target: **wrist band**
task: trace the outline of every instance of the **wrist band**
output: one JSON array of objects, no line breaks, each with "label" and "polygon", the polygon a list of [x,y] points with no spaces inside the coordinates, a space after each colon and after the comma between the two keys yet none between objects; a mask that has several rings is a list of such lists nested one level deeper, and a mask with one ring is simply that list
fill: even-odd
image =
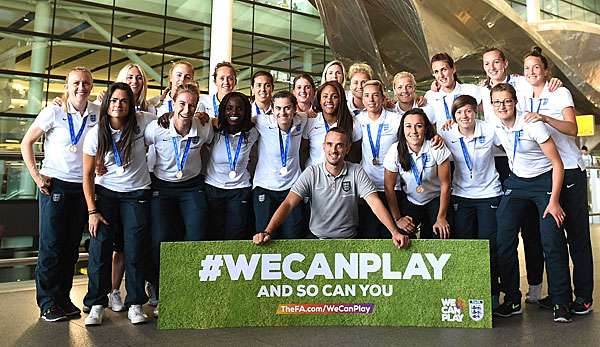
[{"label": "wrist band", "polygon": [[88,211],[88,215],[98,214],[96,213],[98,213],[97,209],[92,210]]}]

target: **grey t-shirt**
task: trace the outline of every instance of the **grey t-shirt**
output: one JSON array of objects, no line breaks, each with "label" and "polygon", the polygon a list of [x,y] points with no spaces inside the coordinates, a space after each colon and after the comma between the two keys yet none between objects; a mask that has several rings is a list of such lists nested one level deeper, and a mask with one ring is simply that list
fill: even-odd
[{"label": "grey t-shirt", "polygon": [[319,238],[336,239],[347,239],[355,236],[359,220],[358,213],[358,203],[360,198],[365,198],[370,194],[378,191],[366,173],[359,164],[345,162],[345,166],[337,177],[332,176],[325,168],[325,163],[309,166],[296,181],[291,190],[302,198],[309,198],[311,203],[310,231]]}]

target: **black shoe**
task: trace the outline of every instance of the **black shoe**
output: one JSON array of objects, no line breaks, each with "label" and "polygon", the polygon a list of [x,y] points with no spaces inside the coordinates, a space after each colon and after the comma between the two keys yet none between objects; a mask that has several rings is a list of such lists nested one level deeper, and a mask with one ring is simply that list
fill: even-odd
[{"label": "black shoe", "polygon": [[81,310],[70,301],[62,307],[63,310],[65,315],[68,317],[73,317],[80,316],[81,314]]},{"label": "black shoe", "polygon": [[493,313],[494,316],[503,317],[505,318],[514,315],[521,314],[522,312],[522,307],[520,303],[513,303],[509,301],[505,301],[504,303],[499,306],[498,307]]},{"label": "black shoe", "polygon": [[554,310],[554,322],[564,323],[568,323],[572,322],[571,315],[569,311],[569,305],[563,304],[561,305],[554,305],[553,312]]},{"label": "black shoe", "polygon": [[59,306],[55,305],[53,305],[45,311],[43,313],[41,316],[42,319],[49,322],[53,322],[62,321],[67,319],[67,317],[64,312]]},{"label": "black shoe", "polygon": [[588,301],[580,297],[577,297],[570,307],[570,312],[577,315],[584,315],[588,314],[593,311],[592,304],[592,300]]},{"label": "black shoe", "polygon": [[550,297],[548,296],[538,300],[538,306],[543,309],[553,309],[554,307],[554,306]]}]

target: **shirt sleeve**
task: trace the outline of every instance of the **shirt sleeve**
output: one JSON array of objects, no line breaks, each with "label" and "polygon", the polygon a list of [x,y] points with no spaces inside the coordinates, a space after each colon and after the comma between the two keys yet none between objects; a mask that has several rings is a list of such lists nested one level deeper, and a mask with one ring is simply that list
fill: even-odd
[{"label": "shirt sleeve", "polygon": [[305,139],[309,139],[310,137],[310,131],[313,127],[314,121],[315,118],[308,118],[303,131],[302,138]]},{"label": "shirt sleeve", "polygon": [[353,131],[352,142],[356,142],[362,139],[362,128],[360,122],[355,118],[351,121],[353,121]]},{"label": "shirt sleeve", "polygon": [[83,153],[84,153],[91,156],[95,156],[97,152],[98,142],[98,125],[96,125],[91,129],[89,130],[84,140],[83,147]]},{"label": "shirt sleeve", "polygon": [[55,115],[54,108],[52,105],[51,107],[47,107],[42,110],[34,120],[33,124],[39,128],[44,132],[47,132],[54,127]]},{"label": "shirt sleeve", "polygon": [[290,190],[303,198],[310,198],[312,190],[313,185],[314,177],[318,168],[314,166],[311,166],[302,172],[302,173]]},{"label": "shirt sleeve", "polygon": [[398,143],[396,141],[389,149],[384,158],[384,160],[383,165],[386,170],[393,172],[399,172],[399,167],[397,157],[398,156],[397,147]]},{"label": "shirt sleeve", "polygon": [[445,144],[442,148],[438,149],[431,148],[432,155],[435,160],[436,164],[439,165],[441,164],[450,157],[451,153]]},{"label": "shirt sleeve", "polygon": [[574,104],[572,96],[568,89],[564,87],[560,87],[554,92],[557,96],[552,100],[557,103],[557,108],[561,110],[561,111],[565,108],[570,107],[574,107]]},{"label": "shirt sleeve", "polygon": [[364,199],[365,198],[372,193],[377,191],[377,189],[362,167],[357,164],[357,171],[355,176],[356,184],[359,196]]},{"label": "shirt sleeve", "polygon": [[144,141],[146,146],[152,145],[155,143],[154,138],[155,131],[158,126],[157,121],[152,121],[146,128],[144,132]]},{"label": "shirt sleeve", "polygon": [[470,90],[469,94],[476,99],[477,103],[480,104],[482,100],[481,96],[480,89],[478,86],[474,85],[470,85]]},{"label": "shirt sleeve", "polygon": [[528,123],[525,128],[527,132],[529,137],[533,139],[539,144],[545,143],[550,137],[550,133],[545,124],[538,122]]}]

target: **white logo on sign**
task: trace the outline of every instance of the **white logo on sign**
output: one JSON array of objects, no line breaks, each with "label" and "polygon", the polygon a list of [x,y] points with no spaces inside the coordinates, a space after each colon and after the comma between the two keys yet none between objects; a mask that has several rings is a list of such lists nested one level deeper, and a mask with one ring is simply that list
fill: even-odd
[{"label": "white logo on sign", "polygon": [[484,300],[476,300],[470,299],[469,302],[469,314],[470,318],[474,321],[479,321],[483,319],[484,315]]},{"label": "white logo on sign", "polygon": [[463,302],[453,298],[447,299],[441,299],[442,304],[441,313],[441,318],[443,322],[462,322],[464,316],[462,312],[461,304]]}]

